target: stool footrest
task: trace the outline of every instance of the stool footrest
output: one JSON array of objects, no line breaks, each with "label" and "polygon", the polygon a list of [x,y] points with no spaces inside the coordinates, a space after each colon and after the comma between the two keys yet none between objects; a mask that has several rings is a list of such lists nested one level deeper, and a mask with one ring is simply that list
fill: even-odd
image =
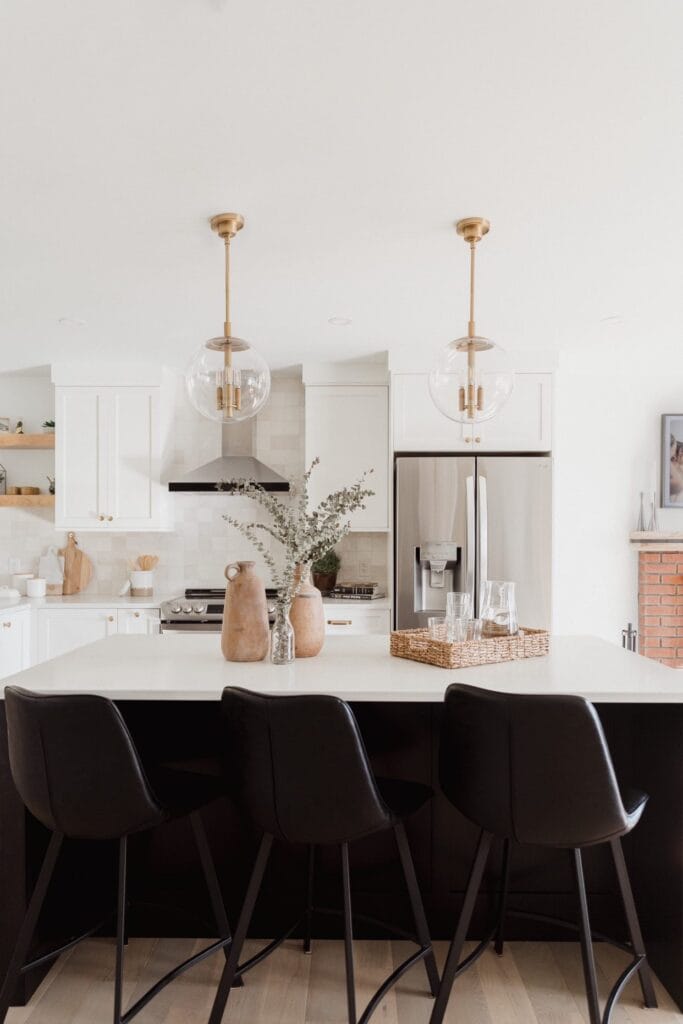
[{"label": "stool footrest", "polygon": [[[561,918],[510,908],[506,910],[506,914],[526,919],[539,921],[541,923],[551,924],[564,929],[579,932],[579,926],[577,923]],[[622,942],[595,930],[591,929],[591,936],[594,941],[602,941],[614,946],[632,955],[634,951],[632,945],[628,943]]]},{"label": "stool footrest", "polygon": [[73,948],[83,940],[92,936],[98,931],[110,920],[113,914],[109,914],[102,919],[96,924],[75,938],[71,939],[61,946],[46,953],[24,964],[20,969],[20,974],[24,974],[54,959]]},{"label": "stool footrest", "polygon": [[368,1003],[364,1011],[358,1019],[357,1024],[366,1024],[373,1012],[375,1011],[387,992],[391,989],[409,969],[425,957],[430,951],[430,947],[421,947],[418,951],[404,961],[393,971],[377,990]]}]

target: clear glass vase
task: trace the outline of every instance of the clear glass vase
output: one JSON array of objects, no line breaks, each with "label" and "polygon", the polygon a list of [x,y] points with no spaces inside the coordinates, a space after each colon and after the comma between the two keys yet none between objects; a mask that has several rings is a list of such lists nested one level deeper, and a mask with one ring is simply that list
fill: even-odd
[{"label": "clear glass vase", "polygon": [[279,665],[288,664],[294,661],[295,655],[295,640],[294,631],[289,617],[290,605],[277,603],[275,610],[275,618],[271,633],[271,663]]},{"label": "clear glass vase", "polygon": [[491,638],[517,635],[518,631],[517,613],[514,582],[488,580],[484,582],[481,606],[481,634],[483,638]]}]

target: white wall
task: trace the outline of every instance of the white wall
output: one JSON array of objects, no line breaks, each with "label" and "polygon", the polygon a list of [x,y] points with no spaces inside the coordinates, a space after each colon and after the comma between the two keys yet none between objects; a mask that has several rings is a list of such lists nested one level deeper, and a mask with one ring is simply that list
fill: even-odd
[{"label": "white wall", "polygon": [[[637,623],[637,560],[627,538],[638,522],[639,491],[656,489],[659,502],[660,414],[683,411],[683,351],[644,334],[636,344],[625,345],[621,336],[596,348],[579,348],[561,353],[555,384],[554,449],[554,629],[563,633],[592,633],[616,642],[628,620]],[[661,529],[683,530],[683,510],[657,510]]]}]

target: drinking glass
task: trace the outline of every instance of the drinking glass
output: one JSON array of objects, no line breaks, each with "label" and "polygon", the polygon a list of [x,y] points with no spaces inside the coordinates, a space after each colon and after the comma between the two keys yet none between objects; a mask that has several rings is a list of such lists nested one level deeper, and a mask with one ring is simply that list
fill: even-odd
[{"label": "drinking glass", "polygon": [[432,616],[427,619],[430,638],[442,640],[446,638],[446,619],[442,616]]},{"label": "drinking glass", "polygon": [[467,640],[480,640],[482,632],[482,619],[470,619],[467,625]]},{"label": "drinking glass", "polygon": [[468,620],[463,616],[458,618],[449,618],[447,621],[447,638],[449,642],[462,642],[467,639],[467,634]]},{"label": "drinking glass", "polygon": [[515,582],[504,581],[486,580],[483,587],[481,618],[482,622],[482,636],[486,638],[513,636],[518,633],[518,627],[515,588]]},{"label": "drinking glass", "polygon": [[469,593],[463,592],[451,592],[447,594],[447,617],[450,619],[468,619],[471,613],[471,603]]}]

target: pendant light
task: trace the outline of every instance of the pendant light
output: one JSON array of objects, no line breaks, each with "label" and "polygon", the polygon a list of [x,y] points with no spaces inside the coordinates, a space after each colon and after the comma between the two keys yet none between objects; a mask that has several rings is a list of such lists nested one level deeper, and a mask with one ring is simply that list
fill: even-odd
[{"label": "pendant light", "polygon": [[[456,222],[457,233],[468,243],[470,252],[470,274],[469,319],[467,336],[452,341],[443,350],[429,376],[429,389],[433,402],[444,415],[458,423],[473,424],[490,419],[498,413],[513,391],[514,375],[504,366],[504,352],[496,343],[476,333],[474,304],[475,290],[475,257],[477,245],[490,229],[489,221],[478,217],[471,217]],[[486,355],[483,369],[477,356],[491,352],[491,360]]]},{"label": "pendant light", "polygon": [[190,401],[200,414],[208,418],[226,423],[243,420],[255,415],[265,403],[270,393],[270,371],[265,361],[246,340],[233,336],[230,311],[230,242],[244,225],[244,217],[235,213],[222,213],[213,217],[210,222],[211,227],[225,242],[225,319],[222,336],[211,338],[200,347],[186,374],[186,383]]}]

